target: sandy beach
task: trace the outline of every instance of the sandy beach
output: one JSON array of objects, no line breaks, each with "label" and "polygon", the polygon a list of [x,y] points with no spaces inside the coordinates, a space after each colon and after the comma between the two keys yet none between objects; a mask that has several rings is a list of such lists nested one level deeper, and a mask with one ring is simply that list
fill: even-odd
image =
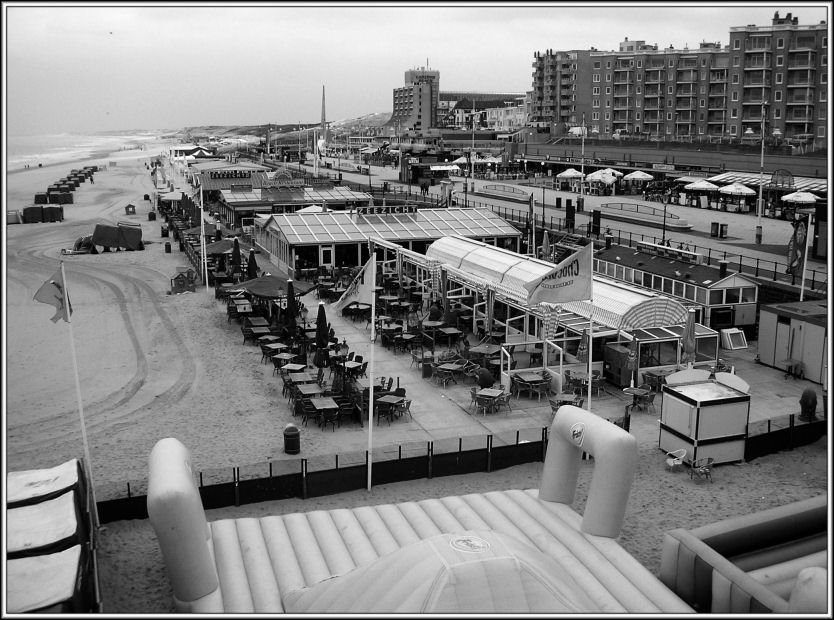
[{"label": "sandy beach", "polygon": [[[65,222],[6,226],[5,402],[6,466],[9,471],[49,467],[83,455],[71,351],[74,342],[95,482],[100,495],[120,494],[128,481],[135,481],[141,494],[151,448],[162,437],[176,437],[188,447],[199,469],[226,468],[281,457],[280,430],[290,417],[270,367],[253,363],[253,347],[241,345],[239,331],[227,325],[226,314],[210,292],[169,295],[170,279],[188,261],[181,252],[163,252],[159,221],[148,221],[149,202],[142,199],[154,189],[145,163],[162,151],[162,144],[149,143],[144,151],[118,151],[100,159],[19,171],[7,175],[7,210],[31,205],[33,196],[78,166],[115,162],[75,190],[75,204],[64,206]],[[621,544],[651,571],[657,573],[664,532],[677,527],[693,527],[827,493],[827,437],[809,446],[719,469],[714,483],[694,484],[687,475],[665,472],[657,446],[641,445],[641,459],[628,504]],[[165,566],[148,520],[111,522],[102,530],[99,563],[105,613],[170,613],[173,609]],[[542,463],[532,463],[495,472],[405,482],[307,500],[294,499],[207,511],[209,520],[396,502],[498,489],[538,487]],[[142,224],[145,251],[62,257],[60,252],[99,223],[126,221]],[[50,323],[54,308],[31,300],[38,287],[56,271],[63,258],[72,305],[72,340],[66,322]],[[593,462],[585,462],[575,509],[581,514]],[[125,204],[137,205],[136,215],[125,215]]]}]

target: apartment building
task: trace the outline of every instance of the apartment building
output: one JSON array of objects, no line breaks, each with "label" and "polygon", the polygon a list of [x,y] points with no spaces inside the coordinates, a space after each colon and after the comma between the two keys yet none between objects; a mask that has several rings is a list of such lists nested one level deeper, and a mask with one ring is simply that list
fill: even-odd
[{"label": "apartment building", "polygon": [[735,138],[760,142],[763,124],[766,139],[825,138],[827,129],[827,24],[801,26],[790,13],[782,19],[777,11],[770,26],[730,27],[728,46],[703,41],[697,49],[659,48],[644,42],[624,40],[617,51],[580,50],[535,52],[529,124],[559,136],[584,122],[589,132],[604,137],[635,134],[654,139],[693,140],[708,138]]}]

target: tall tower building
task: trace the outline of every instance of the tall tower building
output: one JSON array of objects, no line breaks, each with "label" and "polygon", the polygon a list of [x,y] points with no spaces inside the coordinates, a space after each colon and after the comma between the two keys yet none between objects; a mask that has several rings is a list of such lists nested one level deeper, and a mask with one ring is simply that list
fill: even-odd
[{"label": "tall tower building", "polygon": [[404,86],[393,90],[393,114],[388,124],[397,128],[398,134],[409,130],[416,131],[424,131],[438,125],[439,86],[440,72],[423,67],[418,69],[409,70],[405,72]]}]

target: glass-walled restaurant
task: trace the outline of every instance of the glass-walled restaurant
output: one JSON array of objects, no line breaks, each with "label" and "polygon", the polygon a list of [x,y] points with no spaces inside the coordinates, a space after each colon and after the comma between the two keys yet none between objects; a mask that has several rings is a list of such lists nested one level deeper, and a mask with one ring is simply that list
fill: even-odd
[{"label": "glass-walled restaurant", "polygon": [[[404,251],[395,244],[379,242],[385,276],[399,278],[411,291],[412,299],[422,301],[424,310],[433,299],[441,301],[447,316],[453,310],[482,341],[499,343],[539,356],[546,340],[558,345],[561,359],[541,359],[542,366],[562,365],[584,367],[577,355],[583,331],[592,329],[592,368],[608,373],[609,360],[605,350],[609,344],[626,348],[635,337],[640,347],[638,377],[645,370],[679,366],[684,325],[688,310],[684,305],[659,293],[644,290],[597,275],[593,276],[593,300],[568,302],[560,304],[529,304],[526,285],[553,271],[554,264],[453,235],[431,243],[425,255]],[[696,323],[696,365],[714,365],[718,357],[718,332]]]}]

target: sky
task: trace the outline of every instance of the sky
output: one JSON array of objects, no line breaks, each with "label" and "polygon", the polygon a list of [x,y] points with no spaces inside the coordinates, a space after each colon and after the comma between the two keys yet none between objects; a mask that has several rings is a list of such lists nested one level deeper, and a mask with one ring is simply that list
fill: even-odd
[{"label": "sky", "polygon": [[769,26],[776,11],[798,17],[800,26],[830,21],[829,3],[543,3],[367,3],[363,4],[291,3],[210,4],[172,3],[77,4],[4,2],[4,130],[13,136],[140,129],[180,129],[187,126],[319,122],[324,85],[328,122],[392,111],[392,91],[403,85],[406,70],[423,67],[440,71],[440,90],[523,93],[531,89],[535,51],[581,49],[615,50],[625,38],[658,45],[697,48],[702,41],[728,43],[731,26]]}]

